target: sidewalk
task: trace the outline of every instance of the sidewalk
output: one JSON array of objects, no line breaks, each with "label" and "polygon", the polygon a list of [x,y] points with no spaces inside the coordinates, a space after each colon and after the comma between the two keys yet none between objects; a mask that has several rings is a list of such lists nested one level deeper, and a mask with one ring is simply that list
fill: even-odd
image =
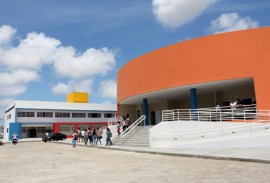
[{"label": "sidewalk", "polygon": [[[207,159],[224,160],[228,160],[248,162],[262,163],[266,164],[270,164],[270,146],[240,147],[233,146],[229,147],[208,146],[202,147],[198,145],[197,147],[185,147],[185,146],[177,148],[172,149],[164,148],[137,147],[119,146],[114,145],[110,146],[105,146],[105,142],[101,145],[95,146],[86,145],[82,142],[77,144],[77,146],[81,146],[91,148],[98,148],[114,150],[134,152],[142,153],[155,154],[174,156],[185,157],[202,158]],[[19,143],[32,142],[38,142],[45,143],[39,138],[28,138],[19,140]],[[71,139],[67,139],[63,141],[59,141],[47,142],[48,143],[56,143],[70,145],[71,147]],[[9,141],[4,141],[4,143],[12,143]]]},{"label": "sidewalk", "polygon": [[[189,148],[166,149],[161,148],[139,147],[118,146],[114,145],[110,146],[100,145],[96,146],[84,145],[84,143],[77,143],[77,146],[83,146],[91,148],[100,148],[114,150],[134,152],[142,153],[155,154],[174,156],[185,157],[202,158],[206,159],[225,160],[229,160],[249,162],[262,163],[266,164],[270,164],[270,146],[262,147],[221,147]],[[52,143],[57,143],[71,145],[71,139],[68,139],[64,141],[55,141]]]}]

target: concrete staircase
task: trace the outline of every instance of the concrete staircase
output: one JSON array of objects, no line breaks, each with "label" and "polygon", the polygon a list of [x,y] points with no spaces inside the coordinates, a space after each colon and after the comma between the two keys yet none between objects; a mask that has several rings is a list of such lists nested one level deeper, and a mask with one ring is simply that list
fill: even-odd
[{"label": "concrete staircase", "polygon": [[127,146],[144,147],[149,147],[149,129],[153,127],[154,126],[137,126],[134,131],[134,132],[132,131],[126,136],[122,138],[122,144],[120,137],[114,137],[112,140],[113,144],[115,145],[122,146]]}]

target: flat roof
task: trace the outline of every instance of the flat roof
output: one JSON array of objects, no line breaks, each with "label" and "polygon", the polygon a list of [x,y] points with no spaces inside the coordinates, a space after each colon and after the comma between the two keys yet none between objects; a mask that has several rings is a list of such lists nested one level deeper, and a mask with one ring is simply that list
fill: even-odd
[{"label": "flat roof", "polygon": [[6,111],[10,110],[12,107],[22,109],[35,109],[54,110],[80,110],[99,111],[117,111],[117,105],[115,104],[106,104],[86,103],[77,103],[61,102],[41,101],[32,101],[20,100],[16,100],[8,106],[5,110]]}]

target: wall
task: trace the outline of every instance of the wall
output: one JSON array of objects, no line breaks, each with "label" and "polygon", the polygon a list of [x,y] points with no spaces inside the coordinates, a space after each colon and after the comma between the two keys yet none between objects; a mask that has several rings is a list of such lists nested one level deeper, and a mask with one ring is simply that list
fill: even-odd
[{"label": "wall", "polygon": [[[162,122],[155,126],[149,130],[149,139],[150,147],[155,148],[172,148],[179,144],[175,143],[174,137],[180,137],[176,135],[182,133],[186,132],[188,136],[189,135],[193,135],[197,132],[199,135],[200,130],[204,130],[208,129],[210,131],[212,129],[234,127],[240,127],[238,126],[245,127],[245,126],[249,129],[249,125],[251,125],[247,123],[227,122],[202,122],[182,121],[178,121],[176,122]],[[219,136],[222,133],[221,130],[216,133],[220,133]]]},{"label": "wall", "polygon": [[222,92],[221,95],[222,101],[230,101],[231,99],[235,99],[237,97],[241,98],[239,99],[250,98],[255,98],[255,93],[254,88],[246,87],[244,88],[231,90],[231,91]]},{"label": "wall", "polygon": [[120,115],[122,116],[126,116],[126,114],[130,114],[129,115],[131,122],[131,123],[135,121],[136,121],[136,106],[134,105],[121,105],[120,108],[120,113],[121,111]]},{"label": "wall", "polygon": [[[37,117],[37,112],[66,112],[73,113],[71,112],[85,113],[92,112],[90,111],[86,111],[88,112],[82,111],[64,111],[46,110],[28,110],[20,109],[16,111],[19,112],[35,112],[35,117],[17,117],[17,122],[20,122],[25,123],[23,122],[30,123],[45,123],[64,122],[68,122],[72,123],[73,122],[107,122],[109,118],[104,118],[104,112],[99,112],[103,114],[101,114],[101,118],[87,118],[89,117],[83,118],[71,118],[73,117],[67,118],[56,118],[54,113],[54,117]],[[71,116],[73,115],[71,114],[70,114]],[[86,115],[87,117],[87,114]]]},{"label": "wall", "polygon": [[[118,103],[125,99],[140,94],[179,86],[224,80],[243,78],[254,78],[254,86],[256,93],[257,106],[259,110],[270,109],[270,95],[270,88],[267,84],[270,78],[268,68],[270,57],[269,51],[270,49],[270,27],[259,28],[232,32],[207,36],[171,45],[154,51],[141,56],[131,61],[123,66],[118,73],[117,80],[117,99]],[[138,69],[139,72],[130,72]],[[213,67],[216,69],[208,70]],[[172,77],[163,77],[165,76],[174,76]]]},{"label": "wall", "polygon": [[20,138],[21,140],[21,123],[9,123],[9,132],[8,139],[11,140],[12,140],[12,136],[14,132],[16,132],[19,140]]},{"label": "wall", "polygon": [[68,94],[66,98],[67,100],[67,102],[76,103],[88,103],[88,93],[82,92],[71,92],[73,93]]},{"label": "wall", "polygon": [[207,94],[197,95],[198,104],[198,108],[201,108],[212,107],[216,106],[215,101],[215,94],[213,93],[205,93]]},{"label": "wall", "polygon": [[[16,111],[14,107],[13,109],[6,113],[5,112],[4,119],[4,139],[7,140],[9,139],[9,134],[10,128],[9,130],[10,124],[11,123],[15,123],[16,121],[15,122],[16,116]],[[11,115],[11,118],[9,119],[6,117],[9,115]]]},{"label": "wall", "polygon": [[[167,102],[168,101],[163,101],[159,103],[150,104],[149,107],[148,117],[149,121],[149,125],[155,125],[159,123],[160,121],[161,123],[162,117],[162,110],[166,110],[168,105]],[[151,112],[154,111],[155,113],[156,122],[154,124],[151,120]]]}]

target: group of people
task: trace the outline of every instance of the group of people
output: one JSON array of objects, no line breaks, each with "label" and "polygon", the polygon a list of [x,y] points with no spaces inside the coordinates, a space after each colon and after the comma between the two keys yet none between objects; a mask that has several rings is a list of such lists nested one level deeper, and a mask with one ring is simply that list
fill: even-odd
[{"label": "group of people", "polygon": [[230,104],[231,109],[234,110],[237,108],[243,108],[244,106],[244,105],[239,98],[234,98],[236,99],[231,99]]},{"label": "group of people", "polygon": [[[86,146],[88,144],[88,140],[91,146],[96,146],[98,143],[99,141],[100,145],[102,144],[101,142],[103,131],[103,129],[101,128],[93,129],[93,130],[90,128],[82,130],[79,127],[77,131],[74,131],[73,135],[72,144],[74,148],[76,146],[76,142],[84,142]],[[107,128],[106,137],[106,144],[107,146],[110,142],[110,145],[112,145],[111,139],[112,133],[111,133],[109,128]]]},{"label": "group of people", "polygon": [[121,133],[121,127],[122,125],[122,129],[124,132],[127,128],[128,130],[129,124],[130,126],[130,121],[129,114],[125,115],[127,116],[122,116],[123,121],[121,125],[121,123],[122,122],[118,121],[117,128],[118,137]]},{"label": "group of people", "polygon": [[[230,102],[229,107],[230,105],[231,110],[235,110],[237,108],[244,108],[245,107],[243,103],[240,99],[241,98],[234,98],[236,99],[231,99]],[[217,103],[216,108],[216,112],[219,112],[221,109],[220,103]]]}]

